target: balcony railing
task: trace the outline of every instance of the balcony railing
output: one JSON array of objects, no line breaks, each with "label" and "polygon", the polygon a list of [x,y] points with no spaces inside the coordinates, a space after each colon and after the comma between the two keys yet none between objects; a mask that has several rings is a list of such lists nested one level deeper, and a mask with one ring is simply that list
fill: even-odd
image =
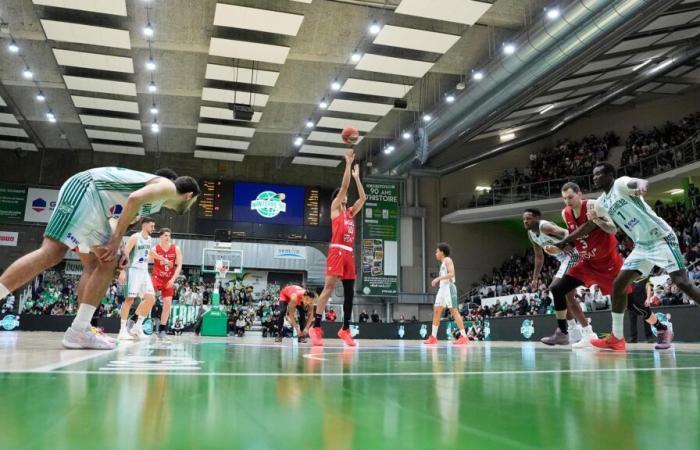
[{"label": "balcony railing", "polygon": [[[570,181],[576,182],[584,192],[595,192],[592,181],[592,174],[579,176],[574,176],[540,182],[516,185],[505,188],[496,188],[476,196],[472,193],[463,193],[454,197],[457,201],[455,206],[453,202],[452,210],[493,206],[501,204],[508,204],[554,198],[560,196],[560,189],[563,184]],[[618,176],[625,175],[640,178],[648,178],[686,165],[700,160],[700,131],[678,146],[660,150],[655,154],[631,164],[621,167],[618,171]]]}]

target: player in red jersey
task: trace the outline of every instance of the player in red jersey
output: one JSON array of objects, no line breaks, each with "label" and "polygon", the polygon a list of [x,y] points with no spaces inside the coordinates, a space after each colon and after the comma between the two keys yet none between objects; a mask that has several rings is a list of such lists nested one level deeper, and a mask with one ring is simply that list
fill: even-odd
[{"label": "player in red jersey", "polygon": [[[324,289],[319,297],[317,309],[314,316],[314,324],[309,330],[309,335],[314,345],[319,346],[323,345],[322,339],[321,320],[327,302],[334,291],[338,278],[342,281],[344,293],[343,316],[343,325],[338,335],[348,346],[354,346],[355,343],[350,333],[349,326],[352,310],[354,292],[355,268],[354,253],[355,227],[354,218],[361,210],[366,200],[366,196],[359,175],[359,165],[352,166],[354,158],[353,150],[349,150],[345,157],[346,165],[341,185],[334,193],[331,206],[332,236],[327,258],[327,265]],[[358,192],[358,199],[348,210],[347,205],[347,193],[349,188],[351,174],[355,180]]]},{"label": "player in red jersey", "polygon": [[[563,277],[555,280],[550,287],[553,298],[558,327],[553,335],[546,339],[550,345],[568,345],[569,341],[566,317],[567,304],[565,295],[582,285],[589,286],[596,284],[604,295],[612,294],[614,280],[620,270],[623,261],[617,250],[616,227],[612,222],[604,219],[588,221],[587,216],[588,200],[583,198],[580,188],[576,183],[568,182],[562,186],[562,194],[566,207],[561,212],[570,234],[554,246],[547,246],[548,252],[556,252],[557,248],[562,249],[573,243],[579,256],[579,261],[567,271]],[[590,346],[590,341],[578,344],[577,348]]]},{"label": "player in red jersey", "polygon": [[160,243],[155,246],[151,251],[151,256],[154,262],[152,273],[152,283],[156,293],[160,291],[163,306],[160,321],[158,337],[163,341],[168,341],[166,331],[174,290],[174,285],[175,281],[181,272],[183,259],[180,248],[171,241],[171,230],[167,228],[162,228],[160,234]]},{"label": "player in red jersey", "polygon": [[[282,342],[282,333],[285,315],[288,315],[291,326],[295,329],[300,343],[306,342],[304,338],[312,322],[314,294],[301,286],[295,285],[288,285],[280,291],[279,303],[280,313],[278,324],[279,335],[275,338],[275,342]],[[296,310],[299,309],[300,314],[306,314],[306,327],[302,331],[296,320]]]}]

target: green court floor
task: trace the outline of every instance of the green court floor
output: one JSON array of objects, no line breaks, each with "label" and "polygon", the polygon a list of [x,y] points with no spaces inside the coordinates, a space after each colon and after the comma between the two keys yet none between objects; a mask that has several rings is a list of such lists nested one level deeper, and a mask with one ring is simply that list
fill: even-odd
[{"label": "green court floor", "polygon": [[[343,348],[339,341],[328,341],[323,350],[286,342],[280,346],[254,336],[241,339],[200,339],[182,336],[171,345],[131,344],[110,352],[61,352],[59,333],[43,333],[45,344],[22,345],[31,333],[16,333],[10,342],[6,333],[0,335],[0,448],[5,449],[525,449],[669,449],[700,449],[700,346],[689,345],[662,353],[641,345],[623,354],[545,348],[533,343],[481,343],[455,349],[443,342],[438,348],[424,348],[419,342],[364,341],[355,349]],[[53,353],[59,355],[49,365],[27,364],[32,355]]]}]

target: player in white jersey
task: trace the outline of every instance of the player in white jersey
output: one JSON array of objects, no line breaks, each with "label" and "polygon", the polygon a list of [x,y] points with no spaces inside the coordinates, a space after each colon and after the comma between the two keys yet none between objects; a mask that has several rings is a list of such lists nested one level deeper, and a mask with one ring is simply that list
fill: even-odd
[{"label": "player in white jersey", "polygon": [[86,348],[111,349],[115,344],[90,331],[90,322],[97,306],[113,277],[117,265],[124,267],[128,264],[128,256],[119,253],[123,237],[130,223],[141,215],[165,207],[182,214],[192,206],[201,192],[196,180],[190,177],[179,177],[173,181],[157,175],[119,168],[110,167],[93,169],[78,173],[67,180],[60,189],[56,205],[45,231],[41,247],[15,261],[0,277],[0,299],[27,283],[40,273],[60,262],[69,249],[78,250],[83,269],[78,288],[79,307],[74,321],[64,335],[63,345],[68,348],[77,349]]},{"label": "player in white jersey", "polygon": [[458,308],[458,299],[454,265],[450,256],[450,248],[448,244],[444,243],[439,243],[435,253],[436,259],[441,263],[439,276],[432,281],[432,286],[439,286],[435,301],[432,328],[432,332],[428,339],[423,342],[427,345],[433,345],[437,344],[437,333],[444,308],[448,308],[458,326],[460,332],[460,336],[454,343],[454,345],[465,345],[469,343],[464,326],[462,317]]},{"label": "player in white jersey", "polygon": [[[124,252],[129,255],[129,265],[127,269],[120,272],[120,284],[125,280],[126,290],[126,299],[122,305],[120,313],[121,319],[121,325],[118,337],[119,341],[137,339],[142,341],[150,337],[144,333],[142,327],[155,302],[155,292],[148,269],[151,249],[151,235],[155,228],[155,220],[149,217],[143,217],[141,221],[141,231],[130,236],[125,246]],[[136,311],[138,318],[136,323],[131,330],[127,330],[127,319],[135,298],[141,294],[143,298]]]},{"label": "player in white jersey", "polygon": [[[528,237],[532,245],[535,259],[532,283],[533,289],[537,289],[540,279],[540,275],[544,260],[544,249],[549,248],[568,235],[568,231],[547,220],[541,219],[541,210],[534,208],[524,210],[522,218],[524,226],[528,233]],[[590,346],[590,341],[598,337],[593,331],[589,322],[582,310],[580,304],[575,297],[575,291],[573,290],[566,294],[568,331],[574,348],[584,348]],[[577,252],[570,254],[561,251],[555,254],[548,253],[559,261],[560,265],[552,281],[562,278],[571,267],[579,260]],[[544,344],[553,345],[560,343],[553,335],[541,339]]]},{"label": "player in white jersey", "polygon": [[[655,265],[666,271],[675,285],[697,303],[700,302],[700,290],[689,280],[678,241],[671,227],[652,210],[642,197],[647,193],[648,181],[624,176],[617,179],[615,167],[608,163],[600,163],[593,170],[593,180],[595,187],[604,191],[595,203],[595,207],[587,211],[590,221],[599,217],[610,218],[634,243],[634,249],[625,260],[621,270],[614,281],[612,301],[613,331],[606,340],[593,340],[595,347],[616,350],[624,350],[623,321],[628,299],[627,297],[628,287],[633,280],[648,276]],[[660,322],[647,306],[643,311],[643,316],[648,323],[656,328],[658,341],[655,349],[668,349],[674,333]]]}]

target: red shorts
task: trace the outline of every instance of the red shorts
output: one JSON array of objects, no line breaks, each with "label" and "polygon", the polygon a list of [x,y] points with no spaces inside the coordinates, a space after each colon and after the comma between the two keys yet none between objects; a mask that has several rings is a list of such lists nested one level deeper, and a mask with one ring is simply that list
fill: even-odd
[{"label": "red shorts", "polygon": [[335,247],[330,247],[328,252],[326,270],[326,276],[335,276],[343,280],[355,280],[356,276],[354,257],[353,252]]},{"label": "red shorts", "polygon": [[163,298],[173,297],[174,293],[174,286],[170,287],[171,288],[166,287],[169,280],[169,278],[162,278],[154,276],[153,275],[152,280],[153,287],[156,294],[159,290]]},{"label": "red shorts", "polygon": [[619,273],[623,263],[623,259],[619,254],[615,252],[608,258],[601,260],[594,260],[582,259],[566,272],[566,275],[573,277],[582,282],[585,286],[589,287],[593,285],[597,285],[603,295],[611,295],[613,291],[613,282]]}]

